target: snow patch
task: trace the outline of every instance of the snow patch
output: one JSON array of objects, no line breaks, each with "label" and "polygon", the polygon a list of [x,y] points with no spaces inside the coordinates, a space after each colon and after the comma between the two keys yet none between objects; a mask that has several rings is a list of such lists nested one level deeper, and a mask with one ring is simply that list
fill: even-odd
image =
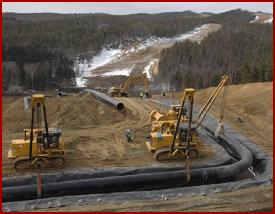
[{"label": "snow patch", "polygon": [[180,36],[175,37],[175,41],[183,41],[193,36],[200,34],[202,31],[203,30],[207,29],[209,25],[207,24],[205,24],[201,26],[194,29],[194,30],[184,34],[178,35]]},{"label": "snow patch", "polygon": [[86,79],[82,77],[76,77],[76,83],[78,87],[85,87],[86,85]]},{"label": "snow patch", "polygon": [[264,23],[268,24],[272,24],[273,22],[273,17],[271,17],[271,18],[265,21]]},{"label": "snow patch", "polygon": [[[93,72],[96,69],[126,57],[131,54],[150,47],[155,46],[160,46],[167,47],[172,45],[176,42],[183,41],[193,36],[201,33],[201,31],[208,28],[208,24],[205,24],[199,27],[198,27],[191,31],[174,37],[168,38],[164,37],[160,38],[160,37],[153,36],[144,41],[140,41],[140,42],[137,46],[128,48],[124,47],[121,44],[118,49],[103,48],[100,53],[93,57],[91,61],[86,59],[82,60],[78,57],[75,62],[74,68],[77,78],[76,77],[77,86],[83,87],[86,83],[87,77],[94,77]],[[114,70],[101,75],[102,76],[127,75],[128,75],[132,72],[132,68],[127,68],[120,70]],[[151,74],[147,70],[151,68],[153,61],[148,65],[144,68],[149,77],[151,78]]]},{"label": "snow patch", "polygon": [[93,70],[99,67],[101,67],[109,63],[114,60],[114,59],[119,57],[121,55],[122,51],[121,49],[109,49],[103,48],[99,55],[98,55],[93,58],[92,69]]},{"label": "snow patch", "polygon": [[139,51],[146,48],[158,45],[164,46],[168,46],[174,44],[172,43],[183,41],[195,35],[201,34],[202,30],[207,29],[209,25],[207,24],[205,24],[201,26],[196,28],[193,30],[183,34],[181,34],[177,36],[169,38],[165,37],[159,38],[161,37],[154,37],[156,36],[151,37],[143,42],[140,43],[137,48],[136,51]]},{"label": "snow patch", "polygon": [[103,74],[100,76],[105,76],[103,77],[110,76],[115,76],[122,75],[129,76],[132,71],[134,67],[133,65],[131,68],[119,69],[114,70]]},{"label": "snow patch", "polygon": [[256,16],[254,20],[253,20],[248,23],[253,23],[257,21],[259,18],[259,16]]},{"label": "snow patch", "polygon": [[74,70],[76,74],[76,83],[78,87],[85,87],[86,83],[86,78],[91,76],[91,73],[89,72],[91,68],[91,63],[87,60],[81,60],[78,58],[77,58],[74,64]]},{"label": "snow patch", "polygon": [[157,59],[153,59],[155,60],[150,61],[150,63],[144,67],[143,73],[146,73],[147,74],[147,78],[151,80],[152,80],[152,68],[155,64],[159,62],[159,60]]},{"label": "snow patch", "polygon": [[116,59],[121,55],[122,51],[121,49],[109,49],[103,48],[99,54],[94,57],[93,57],[91,61],[85,59],[81,61],[79,58],[75,61],[74,70],[75,71],[77,76],[76,80],[77,86],[81,87],[85,87],[86,83],[87,77],[93,77],[93,73],[92,71],[109,63]]}]

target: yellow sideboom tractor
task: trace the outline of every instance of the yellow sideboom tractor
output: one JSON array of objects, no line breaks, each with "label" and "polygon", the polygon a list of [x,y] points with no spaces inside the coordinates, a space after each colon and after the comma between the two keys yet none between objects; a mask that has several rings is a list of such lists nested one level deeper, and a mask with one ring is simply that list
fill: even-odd
[{"label": "yellow sideboom tractor", "polygon": [[193,113],[193,105],[195,90],[196,89],[190,88],[185,89],[182,100],[181,105],[173,105],[171,110],[169,110],[167,114],[162,114],[156,110],[151,112],[149,120],[152,122],[152,130],[145,143],[149,151],[153,153],[156,160],[162,161],[163,160],[184,158],[187,159],[195,159],[198,155],[198,150],[197,146],[202,143],[199,137],[197,129],[201,124],[207,113],[221,91],[224,88],[224,94],[222,100],[220,120],[216,130],[215,135],[219,134],[223,127],[222,122],[226,96],[227,91],[227,87],[223,88],[229,78],[225,74],[222,78],[220,82],[197,115],[194,120],[192,119]]},{"label": "yellow sideboom tractor", "polygon": [[[16,139],[12,140],[10,149],[8,152],[8,158],[13,160],[13,165],[16,170],[26,169],[33,167],[63,167],[65,163],[64,153],[65,155],[64,146],[64,142],[61,136],[63,132],[57,128],[48,128],[46,112],[45,100],[45,96],[41,94],[33,94],[31,102],[31,129],[24,129],[24,139]],[[41,122],[42,112],[43,110],[44,122],[44,128],[41,127]],[[36,123],[34,117],[36,114]],[[34,129],[34,124],[36,126]]]}]

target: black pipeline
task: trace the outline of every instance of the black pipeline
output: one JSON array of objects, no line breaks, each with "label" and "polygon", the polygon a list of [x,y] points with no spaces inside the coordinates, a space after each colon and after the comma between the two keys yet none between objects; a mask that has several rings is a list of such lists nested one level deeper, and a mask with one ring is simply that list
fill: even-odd
[{"label": "black pipeline", "polygon": [[[239,161],[229,165],[223,166],[195,169],[191,170],[191,179],[190,184],[186,182],[186,170],[180,170],[165,172],[150,173],[134,175],[130,175],[110,177],[99,178],[80,180],[75,180],[62,182],[48,183],[42,185],[42,197],[48,197],[68,195],[104,193],[145,190],[149,190],[180,186],[185,186],[223,182],[233,180],[237,175],[246,170],[252,165],[253,159],[251,152],[240,144],[230,141],[229,137],[221,136],[218,141],[230,150],[235,152],[237,157],[240,157]],[[36,199],[36,185],[23,185],[25,186],[8,187],[2,188],[2,198],[3,202],[21,200]]]},{"label": "black pipeline", "polygon": [[[148,167],[128,168],[120,170],[116,169],[100,170],[96,172],[69,172],[65,171],[60,174],[56,174],[52,173],[43,174],[42,179],[42,183],[51,183],[67,181],[76,180],[95,179],[93,178],[111,177],[118,176],[133,175],[151,173],[164,172],[182,170],[185,168],[181,165],[182,166],[174,166],[164,167],[160,166],[154,167]],[[34,175],[30,175],[28,176],[24,176],[7,178],[3,178],[2,183],[2,188],[34,184],[36,184],[37,177]],[[191,169],[209,167],[213,167],[227,165],[236,162],[232,158],[228,157],[221,161],[216,163],[217,162],[203,164],[199,166],[195,164],[195,165],[191,166]]]},{"label": "black pipeline", "polygon": [[124,108],[124,104],[110,97],[105,94],[94,90],[89,89],[85,89],[83,90],[94,95],[96,99],[109,105],[116,108],[118,110],[123,110]]}]

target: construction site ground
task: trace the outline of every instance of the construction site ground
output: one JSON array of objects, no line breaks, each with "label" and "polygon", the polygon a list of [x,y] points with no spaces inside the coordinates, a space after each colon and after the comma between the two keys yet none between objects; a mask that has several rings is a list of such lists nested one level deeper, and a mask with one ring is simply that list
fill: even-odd
[{"label": "construction site ground", "polygon": [[[92,211],[100,211],[104,212],[109,211],[170,211],[203,212],[204,211],[211,212],[228,212],[251,211],[271,211],[272,205],[272,187],[251,187],[249,188],[243,189],[227,192],[223,192],[214,194],[204,195],[195,195],[187,197],[164,197],[160,200],[143,200],[131,201],[131,200],[120,202],[100,202],[92,205],[72,206],[57,208],[50,209],[50,211],[62,211],[70,212],[77,211],[81,212]],[[45,208],[40,210],[34,210],[37,211],[45,211]]]},{"label": "construction site ground", "polygon": [[[63,135],[66,146],[66,156],[67,162],[64,170],[85,167],[100,167],[149,166],[158,164],[145,146],[144,141],[150,130],[149,113],[153,110],[162,108],[154,100],[164,99],[161,95],[155,95],[152,99],[130,98],[117,98],[127,107],[126,111],[120,112],[96,100],[92,96],[87,94],[82,96],[77,94],[64,97],[55,96],[46,98],[47,111],[50,127],[60,127],[63,131]],[[259,210],[263,211],[272,209],[272,185],[268,186],[260,186],[209,195],[195,195],[191,197],[185,197],[167,198],[160,201],[129,201],[125,203],[115,202],[100,202],[95,205],[87,205],[79,207],[66,207],[54,208],[58,211],[134,211],[138,210],[147,211],[162,211],[166,210],[183,211],[240,211]],[[255,143],[267,153],[271,155],[273,150],[272,101],[272,83],[254,83],[236,86],[230,86],[225,113],[225,122]],[[3,161],[2,172],[4,177],[31,173],[29,172],[17,172],[13,170],[10,162],[7,158],[7,153],[10,146],[11,139],[23,138],[23,129],[30,127],[30,113],[24,112],[23,97],[4,97],[2,99],[3,106],[2,115],[2,153]],[[211,92],[211,88],[196,92],[195,103],[199,105],[203,104]],[[135,142],[131,144],[127,143],[123,133],[126,128],[131,129],[135,137]],[[211,112],[218,118],[220,100],[217,100],[217,104],[213,106]],[[164,97],[173,99],[178,98],[182,94],[178,93]],[[212,152],[208,151],[207,156]]]}]

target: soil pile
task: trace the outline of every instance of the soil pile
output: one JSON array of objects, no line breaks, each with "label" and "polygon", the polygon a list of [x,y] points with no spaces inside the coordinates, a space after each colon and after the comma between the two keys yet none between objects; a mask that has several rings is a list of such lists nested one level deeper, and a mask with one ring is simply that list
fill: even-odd
[{"label": "soil pile", "polygon": [[[94,134],[89,131],[96,127],[104,127],[124,120],[125,115],[112,108],[107,105],[100,102],[90,95],[86,94],[82,96],[52,97],[46,97],[46,108],[49,127],[57,127],[62,129],[66,147],[65,147],[68,158],[68,162],[72,161],[76,159],[80,159],[80,163],[72,164],[75,166],[82,166],[82,160],[86,158],[81,151],[90,152],[85,150],[86,147],[81,147],[82,143],[87,143],[91,146],[89,142],[90,136]],[[31,112],[24,111],[23,97],[3,97],[2,100],[3,105],[2,116],[2,140],[3,174],[13,174],[15,173],[11,166],[11,162],[7,158],[8,151],[12,139],[23,139],[23,128],[30,128],[31,124]],[[95,150],[101,150],[98,146]],[[100,131],[97,135],[101,135]],[[96,157],[97,159],[100,155]]]},{"label": "soil pile", "polygon": [[[273,86],[271,81],[266,83],[254,83],[239,85],[233,85],[229,86],[228,91],[224,116],[225,118],[225,122],[252,140],[256,144],[260,145],[265,151],[271,154],[272,152],[273,145],[272,141],[273,137],[272,121],[273,117],[272,108],[273,107],[272,96]],[[210,95],[214,88],[210,88],[197,91],[195,97],[195,103],[202,106]],[[221,92],[210,112],[219,119],[222,94]]]},{"label": "soil pile", "polygon": [[[98,101],[88,94],[81,96],[53,97],[46,97],[46,107],[47,115],[49,126],[63,128],[67,128],[71,127],[75,128],[80,127],[84,127],[97,125],[113,123],[121,120],[125,117],[121,114],[118,114],[116,110]],[[3,99],[2,126],[4,130],[15,131],[20,131],[24,128],[30,127],[31,121],[31,112],[24,111],[23,97],[19,98],[12,97],[8,97]]]}]

